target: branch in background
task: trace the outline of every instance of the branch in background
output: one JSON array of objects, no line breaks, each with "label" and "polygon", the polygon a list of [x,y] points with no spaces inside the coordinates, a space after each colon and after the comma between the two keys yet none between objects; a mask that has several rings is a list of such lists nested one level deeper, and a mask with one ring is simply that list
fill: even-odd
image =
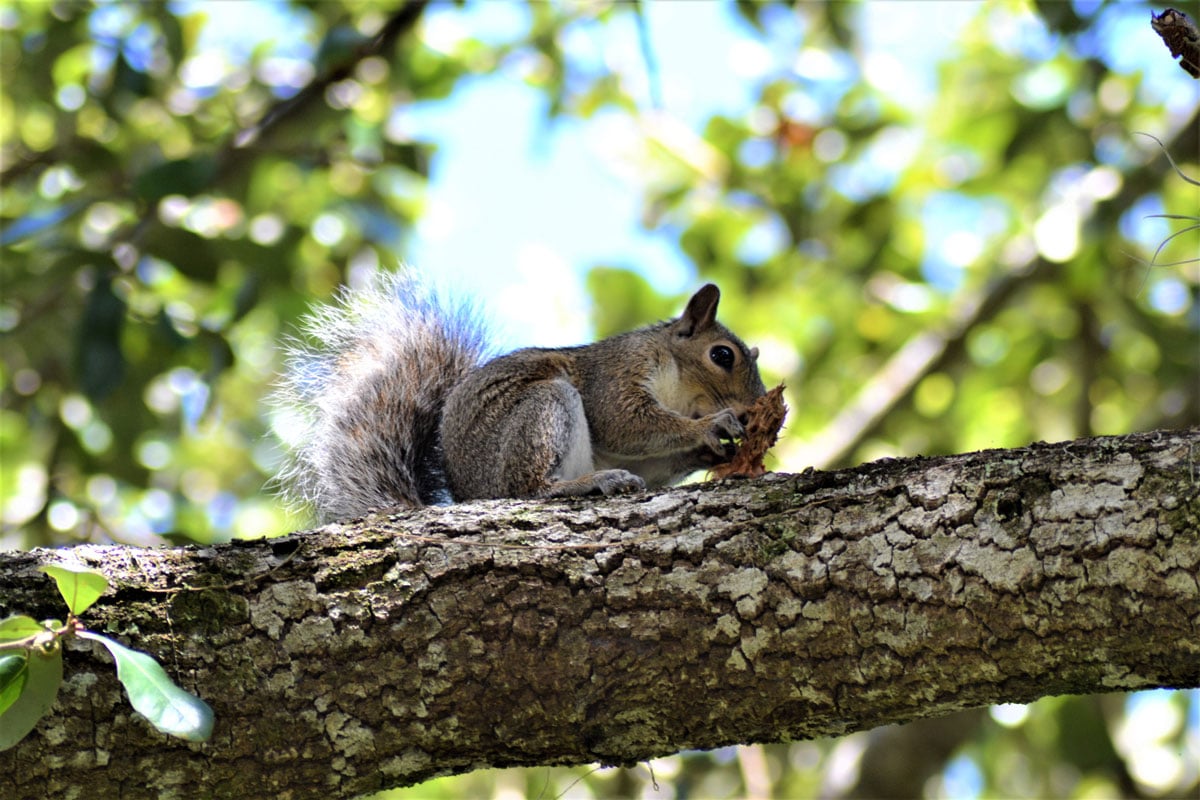
[{"label": "branch in background", "polygon": [[639,44],[645,64],[651,106],[656,111],[663,111],[664,105],[661,88],[661,78],[651,39],[648,20],[646,16],[647,5],[639,0],[635,0],[634,8]]},{"label": "branch in background", "polygon": [[914,390],[926,376],[938,371],[960,352],[968,334],[979,325],[991,319],[1008,304],[1019,288],[1041,277],[1052,265],[1044,259],[1039,259],[1032,265],[1023,265],[982,290],[962,297],[947,324],[940,329],[920,332],[903,345],[862,387],[852,400],[815,436],[806,442],[800,450],[800,461],[821,470],[842,463]]},{"label": "branch in background", "polygon": [[225,150],[242,148],[256,141],[284,120],[296,115],[323,98],[328,87],[350,76],[357,64],[366,58],[390,51],[398,38],[414,27],[426,5],[426,0],[415,0],[406,4],[392,15],[376,35],[353,50],[350,56],[313,80],[295,95],[276,104],[266,111],[258,122],[234,135],[231,143]]},{"label": "branch in background", "polygon": [[1185,13],[1169,7],[1160,15],[1155,16],[1152,11],[1151,25],[1154,31],[1160,36],[1174,58],[1180,58],[1180,67],[1194,78],[1200,79],[1200,29]]},{"label": "branch in background", "polygon": [[1135,131],[1134,134],[1145,136],[1151,139],[1157,144],[1170,165],[1178,177],[1190,185],[1200,186],[1200,180],[1195,179],[1190,177],[1181,170],[1172,157],[1169,149],[1161,140],[1151,134],[1140,131]]},{"label": "branch in background", "polygon": [[[1149,219],[1165,219],[1185,221],[1194,223],[1172,233],[1160,242],[1149,262],[1133,257],[1147,267],[1172,267],[1198,262],[1200,258],[1190,258],[1172,262],[1160,263],[1158,259],[1164,248],[1174,239],[1184,234],[1200,230],[1200,217],[1189,215],[1165,214],[1154,214],[1147,217]],[[1135,130],[1136,134],[1152,139],[1159,147],[1177,176],[1185,182],[1191,185],[1200,187],[1200,181],[1190,177],[1181,170],[1172,157],[1170,152],[1161,140],[1151,134]],[[1150,271],[1148,268],[1137,293],[1140,295],[1149,278]]]},{"label": "branch in background", "polygon": [[[944,368],[960,353],[970,332],[1006,308],[1019,289],[1046,276],[1053,264],[1039,257],[1035,262],[1020,266],[1003,275],[990,285],[965,295],[953,305],[957,309],[940,329],[918,333],[903,346],[867,381],[849,404],[820,431],[803,444],[799,452],[801,462],[820,469],[843,463],[863,441],[873,434],[893,410],[904,402],[925,377]],[[1121,192],[1102,205],[1113,210],[1109,216],[1118,216],[1152,187],[1157,175],[1148,163],[1124,176]],[[1183,174],[1167,152],[1194,137],[1199,113],[1184,124],[1174,139],[1166,145],[1159,143],[1178,174],[1190,183],[1195,181]],[[1100,206],[1084,223],[1095,221]]]}]

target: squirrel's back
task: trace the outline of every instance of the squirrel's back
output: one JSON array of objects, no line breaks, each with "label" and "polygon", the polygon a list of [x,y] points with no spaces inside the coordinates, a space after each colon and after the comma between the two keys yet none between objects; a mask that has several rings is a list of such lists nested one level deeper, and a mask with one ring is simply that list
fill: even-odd
[{"label": "squirrel's back", "polygon": [[281,414],[276,424],[291,450],[275,481],[279,492],[291,506],[313,508],[323,521],[354,516],[366,509],[406,503],[414,506],[449,501],[440,449],[439,422],[446,397],[457,382],[484,357],[487,347],[486,328],[474,306],[449,298],[404,272],[378,275],[367,287],[340,289],[334,301],[311,312],[303,321],[300,335],[288,341],[285,369],[272,401]]}]

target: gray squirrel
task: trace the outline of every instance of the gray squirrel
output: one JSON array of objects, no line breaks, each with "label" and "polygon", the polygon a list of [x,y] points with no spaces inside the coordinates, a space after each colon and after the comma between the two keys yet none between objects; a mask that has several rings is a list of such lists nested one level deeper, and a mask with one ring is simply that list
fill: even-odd
[{"label": "gray squirrel", "polygon": [[475,306],[443,296],[406,273],[384,273],[366,287],[341,290],[333,302],[311,311],[302,324],[303,336],[289,342],[284,372],[272,401],[298,429],[289,438],[297,442],[274,480],[285,502],[313,509],[323,521],[360,516],[370,509],[496,498],[542,498],[627,492],[673,484],[696,470],[727,462],[733,457],[747,407],[766,392],[757,367],[758,352],[715,320],[720,290],[710,283],[693,294],[681,316],[583,346],[522,349],[490,359],[486,329]]}]

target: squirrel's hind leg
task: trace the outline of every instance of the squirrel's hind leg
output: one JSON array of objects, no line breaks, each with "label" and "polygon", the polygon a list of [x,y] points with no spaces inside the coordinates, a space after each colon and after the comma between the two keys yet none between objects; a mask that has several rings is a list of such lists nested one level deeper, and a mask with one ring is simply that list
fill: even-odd
[{"label": "squirrel's hind leg", "polygon": [[502,450],[511,457],[503,473],[509,477],[510,497],[558,497],[597,494],[607,495],[645,489],[645,482],[636,474],[620,469],[595,470],[589,429],[581,397],[575,387],[566,379],[553,379],[533,384],[527,388],[522,399],[513,409],[506,436],[520,441],[506,441]]}]

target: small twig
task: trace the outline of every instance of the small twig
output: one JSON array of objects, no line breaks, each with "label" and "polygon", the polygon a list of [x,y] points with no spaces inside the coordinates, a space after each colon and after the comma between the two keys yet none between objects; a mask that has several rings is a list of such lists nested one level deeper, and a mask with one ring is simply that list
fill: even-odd
[{"label": "small twig", "polygon": [[[1126,252],[1131,258],[1149,268],[1157,266],[1167,267],[1184,265],[1194,263],[1200,259],[1193,258],[1161,264],[1157,260],[1162,251],[1172,240],[1181,235],[1190,232],[1200,230],[1200,218],[1195,216],[1174,214],[1153,214],[1146,217],[1148,219],[1164,219],[1181,220],[1195,223],[1169,235],[1159,244],[1149,262]],[[1190,185],[1200,186],[1200,180],[1193,179],[1183,172],[1174,161],[1168,149],[1161,140],[1149,133],[1134,130],[1135,134],[1145,136],[1153,140],[1159,147],[1177,176]],[[1135,296],[1140,295],[1148,281],[1149,269],[1147,269]]]},{"label": "small twig", "polygon": [[[1147,266],[1178,266],[1196,262],[1198,258],[1192,258],[1174,262],[1164,263],[1159,263],[1157,259],[1162,250],[1166,247],[1169,242],[1180,235],[1190,232],[1200,230],[1200,222],[1184,228],[1166,237],[1156,249],[1153,257]],[[1184,220],[1195,221],[1196,217],[1191,217],[1180,215],[1170,215],[1161,214],[1157,215],[1150,215],[1148,218],[1182,219]]]},{"label": "small twig", "polygon": [[634,10],[640,50],[646,67],[651,104],[654,109],[661,111],[664,107],[660,81],[660,73],[655,56],[650,34],[649,23],[646,16],[647,5],[639,0],[634,1]]},{"label": "small twig", "polygon": [[[414,27],[426,5],[428,0],[411,0],[392,15],[377,34],[354,50],[349,57],[313,80],[295,95],[274,105],[265,111],[257,122],[235,134],[227,145],[223,155],[227,159],[232,150],[241,149],[258,140],[269,130],[276,127],[285,119],[293,116],[323,97],[328,87],[350,76],[358,63],[368,57],[388,51],[402,34]],[[222,161],[222,167],[229,162]],[[222,172],[219,166],[218,175]]]},{"label": "small twig", "polygon": [[[555,796],[553,800],[562,800],[571,789],[588,777],[602,769],[602,766],[597,765],[592,767],[578,777],[564,788],[560,793]],[[549,772],[547,772],[547,786],[543,788],[543,794],[549,783]]]},{"label": "small twig", "polygon": [[79,630],[86,630],[85,626],[74,615],[69,613],[65,622],[57,627],[47,627],[35,634],[19,639],[0,642],[0,653],[28,651],[36,647],[49,648],[57,640],[74,636]]},{"label": "small twig", "polygon": [[1178,176],[1187,183],[1196,186],[1200,186],[1200,180],[1194,179],[1185,174],[1178,166],[1173,159],[1168,149],[1161,140],[1149,133],[1138,131],[1134,131],[1135,134],[1145,136],[1153,140],[1160,148],[1167,159],[1170,165]]}]

